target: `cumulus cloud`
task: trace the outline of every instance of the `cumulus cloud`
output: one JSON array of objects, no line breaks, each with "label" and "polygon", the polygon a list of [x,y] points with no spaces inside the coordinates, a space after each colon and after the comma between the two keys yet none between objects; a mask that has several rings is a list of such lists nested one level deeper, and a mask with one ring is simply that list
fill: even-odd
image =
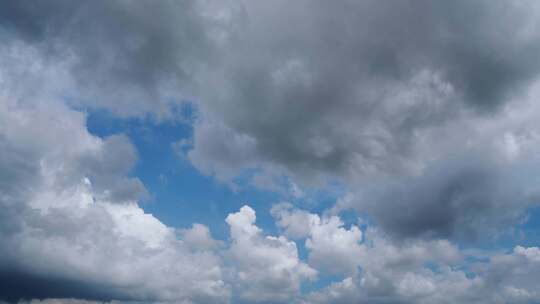
[{"label": "cumulus cloud", "polygon": [[[534,117],[540,110],[534,101],[538,95],[538,83],[530,89],[527,96],[511,107],[507,108],[494,119],[490,117],[473,121],[462,119],[446,129],[438,147],[450,153],[432,160],[421,173],[403,177],[394,176],[390,181],[363,182],[363,186],[352,190],[352,194],[340,200],[334,211],[353,208],[374,218],[382,227],[400,237],[455,237],[461,239],[476,239],[482,236],[494,237],[502,227],[508,227],[524,219],[528,207],[537,206],[539,190],[534,172],[539,169],[538,154],[540,146],[538,125]],[[403,210],[395,213],[391,210]]]},{"label": "cumulus cloud", "polygon": [[[226,26],[208,6],[203,7],[201,1],[165,1],[158,3],[137,3],[133,1],[95,1],[83,4],[60,0],[46,3],[34,3],[30,1],[21,1],[1,4],[0,24],[4,40],[34,47],[36,56],[56,65],[63,65],[64,72],[70,76],[70,84],[66,86],[60,96],[68,96],[75,105],[105,108],[123,117],[152,115],[157,118],[177,119],[177,108],[182,99],[190,97],[188,85],[192,83],[193,70],[199,65],[210,62],[214,37],[219,35],[218,29]],[[56,78],[47,82],[59,82]]]},{"label": "cumulus cloud", "polygon": [[[3,299],[13,301],[19,299],[69,297],[93,300],[147,300],[211,302],[227,301],[228,290],[221,276],[220,259],[215,253],[192,244],[194,237],[202,228],[198,226],[186,231],[186,241],[176,238],[174,229],[167,227],[150,214],[146,214],[136,203],[134,193],[144,188],[137,179],[125,177],[135,160],[134,149],[125,137],[115,136],[104,140],[87,133],[84,115],[52,101],[45,106],[23,104],[3,98],[0,104],[2,157],[2,195],[0,201],[2,213],[9,221],[3,222],[1,231],[0,268],[1,294]],[[178,288],[178,282],[183,282],[182,288]]]},{"label": "cumulus cloud", "polygon": [[226,218],[231,230],[231,240],[228,245],[213,239],[207,226],[195,223],[191,228],[178,230],[166,226],[153,216],[144,212],[133,196],[111,195],[118,186],[116,181],[137,180],[126,176],[135,161],[134,149],[126,137],[118,136],[102,139],[87,132],[84,113],[70,109],[61,103],[48,103],[48,107],[42,107],[38,104],[17,102],[5,97],[0,105],[0,134],[2,149],[2,178],[1,215],[6,218],[0,227],[0,298],[11,302],[22,299],[74,298],[98,301],[151,301],[194,303],[228,303],[232,296],[245,302],[287,302],[300,296],[301,281],[316,279],[317,272],[299,259],[296,244],[283,236],[266,236],[255,224],[255,211],[246,206]]},{"label": "cumulus cloud", "polygon": [[[535,1],[454,1],[449,3],[360,1],[289,1],[255,2],[165,1],[146,3],[131,1],[94,1],[86,3],[59,0],[39,3],[23,0],[0,3],[0,149],[0,299],[12,302],[24,299],[34,303],[79,303],[83,301],[132,301],[198,303],[257,302],[356,303],[538,303],[540,299],[535,283],[540,279],[539,248],[517,246],[511,252],[490,254],[487,260],[468,257],[455,240],[491,237],[525,217],[525,210],[537,204],[540,142],[538,115],[540,45],[539,6]],[[197,109],[192,138],[178,142],[174,148],[202,172],[230,185],[246,170],[255,171],[253,185],[303,198],[303,187],[337,182],[349,192],[329,212],[319,215],[283,203],[270,210],[282,235],[269,236],[256,223],[255,210],[246,206],[226,217],[231,237],[225,241],[213,240],[209,227],[199,224],[180,230],[165,225],[137,204],[149,194],[140,180],[130,173],[139,156],[128,138],[120,133],[103,139],[88,133],[84,108],[104,109],[119,117],[147,117],[180,120],[179,106],[188,98]],[[338,214],[352,208],[375,224],[363,230],[356,225],[346,225]],[[322,275],[341,277],[322,289],[305,294],[301,285]],[[303,242],[308,258],[302,261],[296,242]]]},{"label": "cumulus cloud", "polygon": [[[348,259],[344,253],[355,259],[353,264],[349,265],[349,271],[342,271],[343,280],[331,283],[321,290],[311,291],[299,303],[471,303],[536,303],[539,299],[535,284],[538,279],[537,268],[539,264],[539,248],[516,246],[510,253],[493,253],[487,259],[467,253],[446,240],[413,240],[396,242],[375,227],[368,227],[362,239],[350,244],[345,234],[355,232],[353,227],[348,231],[344,229],[325,229],[325,240],[334,240],[319,244],[326,245],[322,261],[328,265],[340,266]],[[309,256],[310,265],[316,268],[320,266],[317,260],[312,259],[312,255],[321,255],[320,248],[307,245],[318,240],[314,237],[325,225],[323,220],[322,226],[313,225],[313,235],[305,241]],[[295,209],[292,213],[318,216],[305,211]],[[348,251],[339,245],[349,244]],[[325,273],[336,273],[326,268]],[[291,215],[281,213],[281,218]],[[478,262],[467,262],[472,259]]]},{"label": "cumulus cloud", "polygon": [[[462,252],[448,240],[412,240],[397,242],[372,227],[364,231],[353,225],[347,227],[337,215],[319,215],[295,208],[285,203],[274,206],[271,211],[284,235],[268,236],[256,224],[256,213],[251,207],[245,206],[225,219],[230,228],[230,239],[225,243],[214,240],[206,226],[195,224],[190,228],[179,230],[168,227],[139,207],[135,200],[117,196],[103,195],[105,186],[95,187],[91,179],[82,173],[97,172],[93,178],[124,178],[132,159],[111,168],[117,175],[97,170],[71,170],[83,157],[98,156],[85,164],[102,168],[109,158],[93,152],[103,150],[116,155],[114,149],[132,156],[129,140],[123,138],[116,142],[91,135],[86,129],[84,115],[61,104],[46,108],[4,100],[0,113],[5,119],[0,129],[4,152],[2,162],[6,178],[2,178],[2,213],[9,221],[0,226],[0,292],[2,299],[12,302],[27,298],[32,304],[43,298],[45,303],[79,303],[81,298],[85,301],[135,301],[195,303],[261,302],[266,303],[348,303],[362,301],[374,302],[435,303],[501,302],[506,303],[534,303],[539,297],[533,282],[538,279],[539,251],[536,247],[517,247],[510,253],[493,255],[488,262],[466,263]],[[301,284],[317,279],[320,274],[338,275],[344,278],[316,292],[302,293]],[[78,140],[65,144],[63,136],[50,136],[38,124],[46,121],[50,130],[56,125],[69,127]],[[308,256],[306,263],[300,259],[296,242],[291,239],[304,240]]]},{"label": "cumulus cloud", "polygon": [[[539,111],[533,100],[538,96],[538,60],[540,40],[537,18],[540,7],[534,2],[510,3],[502,1],[454,2],[450,4],[420,3],[387,4],[379,1],[345,2],[338,4],[300,2],[295,3],[275,2],[271,4],[244,3],[244,17],[229,40],[219,46],[223,57],[221,64],[213,66],[197,75],[198,80],[215,89],[200,92],[201,119],[195,123],[193,147],[187,156],[197,168],[222,180],[232,180],[244,170],[258,170],[270,180],[281,174],[290,176],[297,184],[322,186],[329,181],[339,181],[357,197],[351,206],[374,217],[385,228],[402,237],[442,237],[465,238],[493,231],[522,218],[524,210],[533,205],[532,184],[520,185],[510,181],[526,167],[537,167],[537,157],[520,149],[538,149],[538,124],[526,117]],[[410,211],[395,215],[390,212],[397,205]],[[501,39],[501,33],[509,33],[509,39]],[[258,174],[255,185],[263,180]]]},{"label": "cumulus cloud", "polygon": [[[299,297],[301,281],[316,279],[317,272],[299,259],[296,243],[283,236],[266,236],[255,224],[255,211],[247,206],[228,216],[226,220],[231,229],[231,239],[228,245],[213,239],[207,226],[195,223],[191,228],[178,230],[168,227],[139,207],[135,199],[116,195],[105,195],[117,187],[115,179],[124,180],[134,161],[133,147],[125,137],[118,136],[103,140],[87,132],[84,115],[61,104],[45,108],[34,105],[27,107],[5,98],[0,114],[4,118],[0,130],[2,145],[9,154],[3,154],[2,167],[6,177],[2,179],[2,213],[9,221],[3,222],[0,241],[0,293],[3,300],[58,298],[75,298],[100,301],[154,301],[192,303],[229,303],[233,290],[239,301],[254,302],[287,302]],[[78,136],[58,136],[67,131]],[[91,180],[102,180],[95,184]]]},{"label": "cumulus cloud", "polygon": [[[297,185],[321,185],[338,180],[358,196],[354,207],[373,214],[386,228],[407,236],[437,236],[460,237],[471,232],[475,234],[515,221],[532,202],[528,197],[511,198],[529,189],[503,189],[497,193],[486,193],[490,187],[517,171],[483,159],[504,157],[522,163],[532,163],[531,155],[520,150],[524,142],[537,142],[537,124],[518,121],[507,124],[517,108],[524,113],[538,113],[538,108],[526,101],[539,91],[530,88],[537,86],[540,41],[538,20],[539,6],[533,1],[511,3],[504,1],[455,1],[449,4],[423,2],[391,4],[378,1],[345,1],[338,4],[278,1],[270,4],[230,0],[219,4],[206,1],[168,2],[144,4],[127,1],[96,1],[82,5],[64,0],[40,4],[24,1],[2,4],[0,26],[12,56],[28,55],[26,61],[35,66],[26,73],[14,68],[17,81],[8,83],[15,89],[34,87],[36,77],[45,80],[47,90],[77,106],[105,108],[123,117],[152,115],[158,118],[177,118],[179,102],[187,98],[195,101],[198,113],[191,147],[181,150],[198,169],[234,187],[234,179],[246,169],[259,171],[253,185],[290,192],[286,186],[268,182],[286,175]],[[364,188],[388,188],[397,196],[408,193],[403,203],[412,209],[404,219],[385,218],[385,208],[396,200],[392,195],[363,196]],[[122,181],[113,195],[126,196],[135,183]],[[487,176],[480,184],[462,188],[463,181],[477,181],[478,176]],[[433,171],[439,174],[436,185],[429,184]],[[435,210],[433,218],[419,210]],[[411,224],[410,218],[422,217],[418,224]],[[45,69],[35,62],[42,62],[54,67]],[[2,66],[9,67],[14,65],[6,59]],[[483,132],[486,126],[494,132]],[[478,162],[480,167],[468,168]]]},{"label": "cumulus cloud", "polygon": [[290,235],[297,238],[306,238],[305,245],[306,249],[310,252],[309,259],[309,264],[315,268],[331,274],[355,274],[360,263],[362,250],[360,244],[362,240],[362,233],[358,227],[353,225],[349,229],[343,228],[344,224],[339,217],[335,216],[327,217],[321,217],[302,210],[294,209],[289,203],[282,203],[272,207],[272,214],[276,218],[278,226],[283,229],[286,235]]},{"label": "cumulus cloud", "polygon": [[296,243],[282,236],[263,236],[261,230],[254,225],[256,218],[254,210],[248,206],[243,206],[238,213],[229,214],[226,220],[231,230],[231,244],[228,254],[233,263],[235,274],[235,283],[239,293],[240,300],[249,303],[259,302],[270,303],[288,303],[299,296],[301,280],[315,279],[317,272],[299,259]]},{"label": "cumulus cloud", "polygon": [[[539,66],[530,63],[537,54],[539,43],[536,20],[537,7],[534,3],[516,4],[483,1],[473,4],[462,0],[451,4],[417,3],[386,4],[377,1],[345,2],[336,5],[320,2],[314,4],[301,1],[293,4],[284,2],[268,4],[246,3],[244,26],[228,46],[234,50],[225,52],[228,56],[222,66],[214,67],[201,79],[219,90],[206,91],[204,111],[214,114],[237,133],[253,138],[260,158],[284,165],[293,172],[304,177],[310,173],[347,174],[406,170],[414,159],[418,131],[453,119],[463,108],[481,112],[492,112],[508,102],[514,92],[536,77]],[[493,29],[494,23],[504,30],[521,33],[509,40],[500,38]],[[461,12],[483,12],[463,22],[457,22]],[[220,158],[209,158],[207,162],[220,162]],[[278,16],[287,22],[275,22]]]}]

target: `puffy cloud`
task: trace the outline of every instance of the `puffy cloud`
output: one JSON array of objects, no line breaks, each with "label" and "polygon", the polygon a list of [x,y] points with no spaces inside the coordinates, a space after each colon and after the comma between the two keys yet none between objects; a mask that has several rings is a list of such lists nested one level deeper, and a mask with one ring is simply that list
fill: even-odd
[{"label": "puffy cloud", "polygon": [[0,142],[4,152],[0,163],[2,172],[0,205],[2,217],[9,219],[0,226],[0,292],[2,299],[12,301],[22,298],[60,298],[69,297],[93,300],[129,300],[197,302],[228,302],[229,291],[222,277],[221,260],[216,253],[194,243],[194,235],[202,234],[209,243],[212,238],[199,225],[185,232],[185,241],[176,237],[175,231],[141,209],[134,200],[137,192],[144,188],[138,180],[126,176],[136,159],[134,149],[127,138],[118,136],[102,139],[89,134],[86,128],[84,115],[52,101],[46,105],[16,102],[3,96],[0,105]]},{"label": "puffy cloud", "polygon": [[516,246],[512,252],[508,254],[499,254],[492,257],[490,265],[483,265],[479,266],[480,270],[485,273],[488,286],[492,289],[499,290],[499,297],[513,303],[535,303],[540,301],[540,293],[535,283],[539,280],[538,275],[540,269],[539,248],[535,247],[526,248],[521,246]]},{"label": "puffy cloud", "polygon": [[[133,149],[125,136],[102,140],[86,131],[84,115],[61,104],[51,103],[45,108],[4,99],[0,113],[3,118],[0,130],[3,153],[1,164],[5,176],[2,180],[1,214],[9,221],[0,226],[0,287],[3,300],[16,301],[22,298],[48,299],[43,302],[73,303],[80,300],[63,300],[72,298],[100,301],[151,301],[193,303],[266,302],[347,303],[361,301],[377,303],[399,302],[408,303],[534,303],[539,297],[533,282],[538,280],[538,248],[516,247],[512,253],[494,255],[488,262],[464,263],[463,254],[447,240],[407,240],[396,242],[379,231],[369,228],[363,233],[354,225],[347,228],[337,215],[316,215],[284,203],[274,206],[271,212],[286,236],[266,236],[256,224],[255,211],[246,205],[225,219],[230,228],[230,241],[224,244],[213,239],[207,227],[195,223],[190,229],[174,230],[141,209],[134,200],[116,195],[107,195],[106,185],[94,186],[93,179],[123,180],[133,161]],[[301,293],[301,282],[317,279],[318,274],[336,274],[344,276],[343,280],[306,295]],[[297,244],[286,237],[306,239],[307,263],[299,259]],[[126,155],[127,160],[114,160],[116,154]],[[103,171],[110,159],[114,159],[109,171]],[[62,133],[65,126],[77,137]],[[51,136],[51,129],[62,136]],[[116,183],[109,181],[108,186],[116,187]]]},{"label": "puffy cloud", "polygon": [[[296,3],[280,2],[269,4],[245,2],[245,18],[233,39],[222,48],[226,57],[222,66],[213,66],[200,80],[218,90],[204,90],[202,112],[223,122],[238,134],[252,138],[261,161],[271,161],[283,166],[298,177],[309,179],[314,175],[369,175],[379,172],[396,172],[414,170],[422,160],[417,153],[420,131],[453,120],[464,111],[492,112],[508,102],[514,93],[537,76],[540,67],[529,62],[535,61],[540,40],[537,31],[538,6],[534,3],[510,4],[504,1],[471,3],[462,0],[451,4],[418,3],[386,4],[375,1],[345,2],[340,4],[312,3],[301,1]],[[501,39],[493,30],[496,23],[506,30],[520,33],[509,40]],[[461,12],[483,12],[465,22],[458,22]],[[195,140],[195,152],[207,150],[204,139]],[[206,163],[228,163],[226,158],[207,157]],[[275,22],[284,17],[288,22]]]},{"label": "puffy cloud", "polygon": [[460,252],[446,241],[416,242],[405,244],[393,244],[380,235],[372,233],[363,249],[364,250],[360,258],[362,271],[358,274],[333,283],[321,290],[315,291],[306,296],[305,303],[353,303],[357,302],[380,303],[536,303],[539,299],[534,283],[538,280],[537,261],[522,252],[536,252],[536,247],[525,248],[517,246],[512,253],[495,255],[487,261],[470,264],[464,263]]},{"label": "puffy cloud", "polygon": [[[301,238],[307,238],[306,242],[309,264],[323,274],[340,274],[344,277],[341,281],[333,282],[323,289],[313,291],[300,299],[300,303],[354,303],[358,302],[377,303],[534,303],[539,300],[535,284],[538,279],[538,272],[540,252],[538,248],[517,246],[510,253],[492,253],[486,256],[477,255],[474,250],[461,250],[455,245],[444,239],[432,240],[396,240],[385,235],[382,231],[369,226],[363,235],[355,230],[354,225],[349,229],[344,229],[338,216],[322,217],[293,207],[289,204],[274,205],[273,212],[277,225],[287,233],[296,232],[290,223],[298,224],[297,220],[309,226],[309,231],[296,235]],[[310,222],[304,220],[310,217],[316,219]]]},{"label": "puffy cloud", "polygon": [[287,236],[298,239],[308,237],[311,233],[311,229],[316,225],[320,225],[320,218],[318,215],[310,213],[306,211],[294,208],[293,204],[287,203],[280,203],[273,206],[271,210],[271,214],[276,220],[278,227],[282,228]]},{"label": "puffy cloud", "polygon": [[[283,229],[286,235],[294,235],[299,238],[306,238],[305,245],[309,253],[308,259],[311,266],[326,273],[348,275],[355,275],[360,266],[362,271],[379,266],[383,268],[388,267],[397,268],[415,268],[420,267],[427,261],[439,261],[450,264],[459,261],[462,255],[457,248],[445,240],[421,241],[410,241],[400,244],[385,238],[381,232],[370,228],[366,231],[367,235],[363,239],[363,233],[357,226],[352,225],[347,229],[341,219],[337,216],[321,216],[298,209],[287,203],[276,204],[272,209],[272,214],[277,220],[276,224]],[[300,226],[306,228],[301,233],[297,233]]]},{"label": "puffy cloud", "polygon": [[348,229],[342,228],[343,224],[338,217],[333,216],[329,218],[323,218],[315,225],[312,228],[310,236],[306,241],[306,247],[310,252],[309,260],[310,264],[331,273],[355,273],[358,265],[361,252],[361,247],[358,245],[361,240],[362,234],[358,227],[352,226]]},{"label": "puffy cloud", "polygon": [[47,299],[41,300],[33,299],[35,300],[27,301],[21,301],[18,303],[25,304],[92,304],[99,303],[101,302],[83,300],[75,299]]},{"label": "puffy cloud", "polygon": [[[0,3],[0,88],[0,295],[11,302],[23,298],[79,298],[91,300],[154,301],[189,303],[243,302],[378,303],[537,303],[540,299],[535,283],[539,280],[538,247],[517,247],[509,253],[491,255],[487,261],[468,263],[451,239],[488,236],[524,217],[524,210],[538,202],[537,172],[539,168],[538,81],[540,48],[538,5],[533,1],[456,1],[449,3],[386,3],[379,1],[345,1],[337,3],[299,1],[211,3],[207,1],[140,3],[129,1],[93,1],[85,4],[61,0],[44,3],[21,1]],[[84,114],[73,108],[104,108],[122,117],[179,118],[179,105],[186,98],[195,100],[197,111],[193,137],[174,146],[203,172],[229,183],[245,169],[256,170],[254,184],[280,192],[280,177],[293,196],[303,197],[302,186],[339,181],[351,192],[333,209],[334,215],[317,215],[282,204],[271,210],[285,236],[267,236],[255,223],[255,211],[246,206],[226,218],[231,230],[230,243],[214,241],[208,228],[195,223],[190,229],[175,230],[144,211],[136,202],[147,193],[139,179],[129,176],[138,154],[124,134],[101,139],[88,133]],[[375,222],[378,230],[346,226],[336,213],[352,207]],[[342,280],[302,297],[301,283],[320,274],[343,275]],[[307,263],[299,258],[296,243],[290,239],[306,239]],[[44,302],[78,302],[50,299]]]},{"label": "puffy cloud", "polygon": [[264,236],[259,228],[254,225],[256,219],[255,211],[248,206],[243,206],[238,213],[229,214],[226,220],[231,230],[231,244],[228,254],[233,264],[235,275],[234,281],[239,294],[239,299],[248,303],[258,302],[273,303],[288,303],[299,295],[301,280],[315,279],[317,272],[299,260],[297,247],[295,243],[282,236]]},{"label": "puffy cloud", "polygon": [[86,128],[84,114],[71,109],[60,103],[48,103],[46,108],[31,102],[23,103],[4,98],[0,108],[0,142],[6,153],[1,154],[2,176],[1,216],[7,218],[0,227],[0,293],[3,300],[58,298],[75,298],[100,301],[152,301],[194,303],[228,303],[233,291],[236,298],[249,302],[286,302],[299,296],[301,281],[316,278],[316,272],[299,259],[296,244],[282,236],[265,236],[255,224],[255,212],[247,206],[226,218],[231,228],[231,242],[227,247],[212,238],[207,226],[195,224],[189,229],[176,230],[165,225],[138,206],[134,196],[113,195],[121,182],[135,180],[126,176],[136,160],[134,148],[125,136],[115,136],[104,139],[89,134]]},{"label": "puffy cloud", "polygon": [[[159,118],[179,116],[178,102],[186,98],[195,100],[199,115],[194,127],[193,147],[186,155],[199,170],[234,186],[233,181],[245,168],[261,171],[252,184],[274,189],[284,186],[268,182],[285,175],[296,185],[341,181],[359,197],[353,206],[364,212],[372,213],[381,226],[402,236],[458,237],[479,233],[517,221],[532,200],[521,193],[530,191],[515,185],[490,194],[490,187],[502,185],[534,160],[522,147],[538,140],[538,124],[515,120],[516,110],[536,116],[539,108],[522,100],[537,94],[530,86],[537,81],[539,69],[538,5],[533,0],[510,4],[506,1],[457,1],[447,4],[425,2],[389,4],[378,1],[348,1],[338,4],[278,1],[271,4],[233,1],[216,4],[206,1],[169,2],[143,4],[127,1],[95,1],[83,5],[66,1],[55,1],[46,4],[19,1],[2,5],[0,23],[9,54],[1,65],[11,70],[3,79],[19,92],[32,91],[37,78],[41,79],[48,91],[62,97],[68,96],[71,104],[109,109],[120,116],[144,116],[149,113]],[[386,217],[387,208],[395,208],[396,196],[412,209],[401,218]],[[135,184],[123,180],[112,195],[125,196]],[[491,160],[502,157],[521,164],[512,170]],[[374,194],[364,195],[365,188],[392,189],[388,195]],[[10,57],[26,56],[23,64],[14,64]],[[98,20],[98,26],[89,26],[87,20]],[[93,180],[94,187],[99,188],[101,181]],[[431,182],[433,172],[440,176]]]},{"label": "puffy cloud", "polygon": [[214,253],[207,251],[196,251],[175,238],[173,231],[134,204],[121,205],[89,200],[90,194],[83,189],[74,193],[73,201],[88,202],[87,206],[53,207],[45,214],[30,209],[24,220],[25,229],[1,240],[6,249],[2,255],[2,295],[9,300],[25,297],[73,297],[98,300],[126,300],[216,302],[227,301],[228,291],[221,277],[220,260]]},{"label": "puffy cloud", "polygon": [[360,243],[362,240],[362,233],[359,228],[353,225],[349,229],[343,228],[344,224],[338,216],[324,217],[320,217],[302,210],[294,209],[291,204],[282,203],[272,207],[272,214],[277,220],[277,225],[283,229],[287,235],[298,238],[307,238],[305,243],[306,249],[310,252],[309,257],[309,262],[310,266],[322,271],[333,274],[355,274],[360,263],[362,253],[362,249]]},{"label": "puffy cloud", "polygon": [[182,240],[191,247],[204,250],[212,249],[220,245],[220,242],[212,238],[210,231],[208,227],[202,224],[194,223],[191,229],[186,229],[181,231]]},{"label": "puffy cloud", "polygon": [[[501,228],[510,227],[524,218],[527,208],[538,204],[539,191],[533,172],[539,169],[539,164],[537,154],[540,149],[538,122],[533,118],[540,110],[534,101],[539,92],[537,84],[528,92],[529,96],[512,106],[507,108],[497,116],[474,121],[463,119],[448,127],[441,139],[439,149],[448,153],[430,161],[428,166],[418,174],[401,177],[397,176],[385,181],[365,182],[337,204],[335,211],[353,208],[375,219],[380,226],[400,237],[454,237],[467,240],[496,236]],[[393,210],[403,210],[403,212],[393,212]]]},{"label": "puffy cloud", "polygon": [[[357,197],[350,206],[369,215],[384,228],[401,237],[446,237],[463,239],[494,232],[521,219],[526,209],[535,204],[532,183],[515,183],[515,177],[539,166],[533,150],[538,150],[538,123],[531,118],[540,112],[534,101],[538,95],[538,78],[540,66],[536,65],[540,40],[537,18],[540,6],[532,2],[515,3],[484,1],[474,3],[458,1],[451,4],[417,3],[387,4],[376,1],[346,2],[338,4],[300,2],[295,3],[275,2],[271,4],[244,3],[245,12],[234,33],[219,48],[223,58],[220,65],[213,65],[197,75],[197,79],[213,89],[199,92],[201,119],[195,122],[193,148],[188,155],[193,164],[203,172],[229,182],[245,170],[258,170],[272,178],[284,174],[300,185],[323,185],[329,181],[342,183]],[[511,39],[500,39],[499,33],[511,30]],[[478,11],[474,18],[457,17]],[[397,208],[409,210],[398,214],[389,211]],[[256,185],[263,179],[257,174]]]},{"label": "puffy cloud", "polygon": [[[68,75],[70,82],[58,96],[62,97],[69,96],[72,103],[83,106],[106,108],[121,116],[145,116],[149,113],[156,117],[177,119],[179,105],[182,99],[190,96],[188,86],[193,83],[192,74],[198,65],[208,63],[212,57],[212,45],[226,26],[226,20],[208,5],[203,7],[201,1],[165,1],[158,3],[137,3],[133,1],[95,1],[83,4],[60,0],[47,3],[34,3],[30,1],[21,1],[14,3],[2,3],[0,10],[0,25],[4,41],[13,41],[32,46],[36,56],[63,68],[63,73]],[[58,83],[59,79],[47,78],[48,83]]]}]

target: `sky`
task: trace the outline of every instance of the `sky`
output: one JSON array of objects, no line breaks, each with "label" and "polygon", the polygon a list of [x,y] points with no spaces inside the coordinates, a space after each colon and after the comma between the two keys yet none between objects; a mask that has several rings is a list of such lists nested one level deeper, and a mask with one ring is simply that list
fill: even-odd
[{"label": "sky", "polygon": [[540,304],[540,102],[540,3],[532,0],[380,1],[373,0],[305,1],[184,0],[7,1],[0,1],[0,290],[0,304],[180,303],[185,304],[232,303],[342,303],[438,303]]}]

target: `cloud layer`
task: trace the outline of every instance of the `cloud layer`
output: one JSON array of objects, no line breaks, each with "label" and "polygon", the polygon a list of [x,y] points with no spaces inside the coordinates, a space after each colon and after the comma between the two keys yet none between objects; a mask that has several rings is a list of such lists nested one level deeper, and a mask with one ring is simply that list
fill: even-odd
[{"label": "cloud layer", "polygon": [[[540,40],[537,18],[538,6],[532,2],[511,3],[503,1],[455,1],[451,3],[407,2],[390,4],[377,1],[344,1],[337,4],[299,2],[275,2],[271,4],[245,3],[243,24],[222,47],[223,64],[209,68],[198,77],[212,89],[202,92],[200,106],[203,116],[195,126],[193,149],[187,153],[193,164],[205,172],[227,182],[248,168],[274,178],[284,174],[306,187],[317,187],[336,181],[343,183],[356,198],[349,206],[368,214],[387,229],[406,237],[437,236],[460,238],[499,228],[522,217],[522,212],[535,203],[533,184],[512,181],[526,167],[537,169],[538,125],[532,118],[539,112],[535,100],[538,95],[538,51]],[[390,211],[396,204],[411,211],[394,217]]]},{"label": "cloud layer", "polygon": [[[509,250],[480,252],[460,245],[493,239],[527,219],[527,210],[538,205],[538,179],[540,143],[539,106],[540,41],[539,6],[533,1],[384,2],[380,1],[289,1],[255,2],[165,1],[146,3],[120,0],[83,3],[59,0],[39,3],[24,0],[0,3],[0,107],[0,301],[27,303],[89,303],[93,301],[211,303],[540,303],[536,282],[540,280],[540,249],[518,245]],[[279,233],[270,235],[257,225],[255,207],[245,206],[223,217],[230,231],[226,240],[213,239],[209,227],[196,223],[186,228],[168,227],[138,204],[149,192],[132,171],[139,155],[125,133],[102,138],[88,132],[85,110],[103,110],[119,118],[138,118],[151,124],[184,120],[180,107],[188,101],[195,110],[192,137],[174,145],[199,171],[235,188],[237,177],[254,172],[252,184],[296,199],[338,183],[347,192],[327,211],[314,213],[283,202],[270,209]],[[352,209],[360,215],[352,225],[342,216]]]}]

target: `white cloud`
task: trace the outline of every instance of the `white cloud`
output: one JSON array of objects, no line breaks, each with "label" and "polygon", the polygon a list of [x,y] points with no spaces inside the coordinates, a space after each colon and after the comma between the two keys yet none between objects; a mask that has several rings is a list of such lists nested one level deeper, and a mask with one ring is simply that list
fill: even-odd
[{"label": "white cloud", "polygon": [[255,211],[247,206],[243,206],[238,213],[229,214],[226,220],[231,230],[231,243],[228,254],[233,264],[235,278],[234,283],[240,299],[249,303],[258,302],[275,303],[279,302],[288,303],[299,295],[301,280],[315,279],[317,272],[301,261],[298,256],[298,251],[295,243],[282,236],[264,236],[259,228],[254,225],[256,219]]},{"label": "white cloud", "polygon": [[201,250],[206,250],[215,248],[217,246],[221,245],[221,242],[213,239],[211,235],[210,231],[208,227],[202,224],[194,223],[191,229],[186,229],[179,231],[183,241],[189,246]]},{"label": "white cloud", "polygon": [[[92,299],[125,299],[159,301],[185,301],[202,303],[228,302],[230,292],[223,279],[221,260],[216,253],[200,246],[213,241],[205,228],[196,226],[186,234],[186,241],[177,238],[175,231],[138,206],[133,195],[123,195],[119,189],[137,193],[140,184],[137,180],[126,176],[136,160],[133,146],[125,136],[115,136],[104,140],[88,133],[84,114],[70,109],[61,103],[50,102],[46,105],[29,101],[25,103],[1,96],[0,109],[0,145],[4,152],[0,158],[0,175],[2,216],[10,216],[9,225],[0,229],[0,272],[12,272],[11,279],[1,284],[16,282],[24,289],[7,286],[1,291],[17,298],[17,290],[30,290],[26,296],[73,297]],[[207,238],[194,245],[194,233]],[[122,189],[126,183],[135,186]]]},{"label": "white cloud", "polygon": [[291,204],[286,203],[282,203],[273,206],[271,213],[277,220],[276,224],[284,230],[285,234],[295,238],[306,238],[305,245],[309,252],[309,264],[316,269],[333,274],[355,274],[360,263],[360,259],[362,255],[362,249],[360,244],[362,240],[362,233],[358,227],[353,225],[346,230],[343,223],[338,216],[323,216],[322,218],[318,215],[294,208]]},{"label": "white cloud", "polygon": [[[320,2],[253,2],[229,8],[203,1],[169,2],[141,5],[123,1],[95,1],[83,5],[67,1],[30,5],[22,1],[0,2],[0,32],[5,41],[0,50],[0,296],[15,300],[23,296],[48,299],[29,303],[87,303],[74,299],[188,303],[266,302],[349,303],[539,303],[540,249],[517,246],[509,253],[490,253],[478,262],[468,262],[452,239],[515,223],[539,196],[537,176],[540,150],[538,61],[538,7],[533,1],[520,4],[492,1],[473,3],[466,1],[420,6],[367,1],[337,5]],[[192,140],[180,141],[172,147],[201,171],[229,184],[245,169],[258,171],[253,183],[279,192],[283,186],[295,198],[304,198],[304,185],[323,185],[329,181],[343,182],[353,193],[336,208],[333,216],[314,214],[282,203],[271,210],[284,235],[270,236],[256,225],[255,211],[246,205],[226,218],[231,238],[223,243],[213,239],[209,228],[199,223],[178,231],[143,210],[137,201],[148,193],[140,180],[129,175],[137,159],[137,151],[124,134],[101,138],[88,133],[85,113],[74,108],[104,109],[121,117],[145,117],[179,119],[178,107],[186,95],[196,99],[198,113]],[[336,213],[347,208],[369,213],[378,226],[364,231],[344,224]],[[341,275],[340,280],[304,296],[301,284],[323,275]],[[453,18],[474,10],[483,13],[462,24]],[[303,262],[294,239],[304,240],[308,258]]]}]

